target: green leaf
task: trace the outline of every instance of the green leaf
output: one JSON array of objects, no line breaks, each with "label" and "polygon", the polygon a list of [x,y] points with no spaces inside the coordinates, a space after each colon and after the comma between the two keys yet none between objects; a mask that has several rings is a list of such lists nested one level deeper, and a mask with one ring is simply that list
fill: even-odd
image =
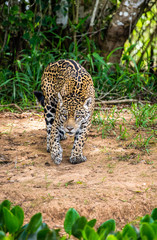
[{"label": "green leaf", "polygon": [[0,231],[0,240],[2,239],[6,236],[4,232],[2,231]]},{"label": "green leaf", "polygon": [[127,226],[126,224],[122,232],[122,238],[123,236],[125,240],[125,237],[127,240],[127,238],[132,240],[136,240],[137,239],[137,235],[134,229],[131,225],[127,224]]},{"label": "green leaf", "polygon": [[14,206],[16,207],[12,208],[11,212],[15,215],[13,216],[16,216],[18,220],[19,224],[19,228],[23,225],[24,217],[24,213],[23,209],[19,206]]},{"label": "green leaf", "polygon": [[86,239],[95,240],[99,239],[99,235],[98,235],[96,231],[95,233],[95,230],[91,227],[87,225],[86,225],[85,229],[85,233]]},{"label": "green leaf", "polygon": [[94,227],[95,225],[97,220],[95,219],[90,220],[87,224],[91,227]]},{"label": "green leaf", "polygon": [[64,236],[59,239],[60,240],[67,240],[67,238],[68,237]]},{"label": "green leaf", "polygon": [[154,221],[157,220],[157,208],[155,208],[154,210],[153,208],[153,212],[152,210],[151,216]]},{"label": "green leaf", "polygon": [[22,227],[17,239],[20,240],[37,240],[37,236],[40,231],[43,230],[49,229],[47,225],[48,224],[42,223],[37,230],[33,233],[28,233],[27,229],[29,224],[27,224]]},{"label": "green leaf", "polygon": [[4,206],[5,207],[8,209],[10,209],[11,203],[9,200],[4,200],[0,205],[0,212]]},{"label": "green leaf", "polygon": [[58,235],[59,230],[52,230],[52,231],[49,229],[45,229],[40,231],[39,231],[37,235],[37,240],[44,240],[42,239],[49,240],[55,240],[59,239],[59,233]]},{"label": "green leaf", "polygon": [[117,237],[113,235],[108,235],[110,236],[107,236],[106,240],[118,240],[118,238]]},{"label": "green leaf", "polygon": [[114,220],[112,219],[109,220],[105,222],[99,227],[97,231],[100,236],[102,233],[103,232],[105,236],[105,237],[111,232],[115,230],[116,225]]},{"label": "green leaf", "polygon": [[37,235],[37,240],[41,240],[46,239],[47,234],[50,232],[50,229],[42,229],[44,230],[40,230]]},{"label": "green leaf", "polygon": [[[119,231],[114,233],[113,234],[116,238],[116,239],[121,240],[122,240],[122,232]],[[109,236],[110,236],[110,235],[109,234]],[[111,235],[112,235],[112,234],[111,234]]]},{"label": "green leaf", "polygon": [[38,228],[39,228],[42,223],[42,217],[41,213],[38,213],[34,215],[31,219],[29,223],[26,231],[30,234],[31,233],[32,233],[36,232]]},{"label": "green leaf", "polygon": [[143,240],[144,239],[149,239],[153,240],[155,236],[155,234],[153,230],[153,229],[149,223],[145,222],[141,225],[140,230],[140,234]]},{"label": "green leaf", "polygon": [[8,231],[10,232],[8,233],[15,233],[19,228],[19,222],[17,217],[13,215],[13,213],[5,207],[3,208],[4,220],[4,221]]},{"label": "green leaf", "polygon": [[10,209],[11,203],[10,201],[6,200],[4,200],[0,205],[0,229],[3,229],[4,231],[4,218],[3,211],[3,207],[7,207],[5,208]]},{"label": "green leaf", "polygon": [[90,60],[90,64],[91,64],[93,71],[94,69],[94,65],[93,60],[91,54],[87,54],[88,59]]},{"label": "green leaf", "polygon": [[109,59],[113,53],[119,50],[123,49],[123,47],[118,47],[116,48],[109,53],[106,59],[107,63],[109,60]]},{"label": "green leaf", "polygon": [[84,229],[87,223],[87,219],[83,216],[79,218],[78,218],[75,222],[72,227],[72,235],[79,239],[82,237],[82,232]]},{"label": "green leaf", "polygon": [[105,60],[104,62],[103,57],[101,57],[98,53],[94,52],[93,55],[93,57],[103,64],[105,64]]},{"label": "green leaf", "polygon": [[[23,229],[20,231],[23,231],[19,234],[17,239],[20,240],[28,240],[28,232],[27,234],[26,229],[21,228]],[[28,225],[28,224],[27,223],[27,225]]]},{"label": "green leaf", "polygon": [[140,223],[144,223],[145,222],[149,223],[153,223],[154,221],[152,217],[151,218],[148,214],[146,215],[141,219]]},{"label": "green leaf", "polygon": [[32,18],[34,17],[34,13],[30,10],[27,10],[25,13],[26,16],[31,19]]},{"label": "green leaf", "polygon": [[69,234],[70,235],[71,235],[72,227],[75,221],[80,217],[78,212],[73,208],[70,208],[66,214],[65,218],[64,225],[65,232]]},{"label": "green leaf", "polygon": [[151,224],[151,226],[155,234],[155,235],[157,239],[157,221],[155,221],[155,222]]}]

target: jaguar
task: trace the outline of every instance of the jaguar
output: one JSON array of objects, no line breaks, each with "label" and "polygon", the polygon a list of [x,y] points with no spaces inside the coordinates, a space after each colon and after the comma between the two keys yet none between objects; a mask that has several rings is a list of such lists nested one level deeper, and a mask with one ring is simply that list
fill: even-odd
[{"label": "jaguar", "polygon": [[63,151],[60,142],[61,140],[66,139],[66,134],[74,137],[74,142],[71,153],[70,159],[70,163],[75,164],[83,162],[87,160],[83,153],[83,149],[91,123],[91,120],[94,108],[95,98],[95,92],[91,75],[87,72],[85,68],[75,61],[71,60],[62,59],[56,62],[50,63],[45,69],[41,79],[41,91],[34,91],[34,95],[35,95],[39,102],[44,108],[44,115],[46,124],[47,134],[47,151],[51,153],[51,157],[56,164],[60,164],[62,160],[62,153]]}]

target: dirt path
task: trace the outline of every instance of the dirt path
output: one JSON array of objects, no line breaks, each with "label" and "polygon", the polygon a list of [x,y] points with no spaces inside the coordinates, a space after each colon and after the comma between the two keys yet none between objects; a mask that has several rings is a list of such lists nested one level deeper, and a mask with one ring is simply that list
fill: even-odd
[{"label": "dirt path", "polygon": [[76,165],[71,165],[68,160],[69,159],[72,146],[72,139],[68,139],[62,142],[63,151],[64,151],[62,164],[57,166],[51,161],[50,154],[46,152],[46,135],[44,118],[42,114],[22,113],[24,114],[6,113],[0,113],[0,201],[7,199],[23,207],[25,214],[25,224],[29,220],[32,215],[40,211],[43,216],[43,221],[47,223],[51,228],[62,228],[66,211],[72,206],[82,215],[86,216],[89,220],[93,218],[97,218],[97,226],[106,220],[113,218],[116,220],[117,228],[121,228],[127,223],[132,221],[136,223],[140,216],[151,212],[153,208],[157,207],[157,145],[152,145],[150,151],[150,155],[140,152],[134,148],[126,148],[127,141],[118,141],[115,136],[110,135],[102,139],[101,132],[97,132],[97,128],[93,127],[90,132],[85,146],[84,153],[88,158],[87,162]]}]

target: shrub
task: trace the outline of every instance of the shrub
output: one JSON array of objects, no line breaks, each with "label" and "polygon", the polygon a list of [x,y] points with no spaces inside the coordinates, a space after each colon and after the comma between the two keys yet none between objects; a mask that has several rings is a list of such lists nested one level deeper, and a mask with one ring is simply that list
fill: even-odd
[{"label": "shrub", "polygon": [[70,239],[71,236],[73,236],[77,239],[92,240],[153,240],[157,239],[157,207],[152,211],[151,216],[147,215],[141,218],[140,225],[139,229],[129,224],[125,225],[122,231],[115,231],[116,227],[116,222],[112,219],[104,222],[96,231],[94,227],[96,223],[96,218],[89,221],[83,216],[80,216],[78,212],[74,209],[70,208],[66,214],[64,224],[64,229],[68,236],[60,236],[59,229],[50,229],[47,224],[42,222],[42,217],[41,213],[37,213],[31,218],[29,223],[23,226],[24,216],[23,209],[19,206],[13,206],[9,200],[4,200],[0,205],[0,240],[61,240]]}]

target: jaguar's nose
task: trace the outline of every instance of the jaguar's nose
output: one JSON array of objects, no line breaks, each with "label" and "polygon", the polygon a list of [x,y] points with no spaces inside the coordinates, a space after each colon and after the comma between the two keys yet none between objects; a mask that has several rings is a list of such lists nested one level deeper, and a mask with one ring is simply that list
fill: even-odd
[{"label": "jaguar's nose", "polygon": [[68,131],[71,132],[73,129],[73,127],[69,126],[67,126]]}]

